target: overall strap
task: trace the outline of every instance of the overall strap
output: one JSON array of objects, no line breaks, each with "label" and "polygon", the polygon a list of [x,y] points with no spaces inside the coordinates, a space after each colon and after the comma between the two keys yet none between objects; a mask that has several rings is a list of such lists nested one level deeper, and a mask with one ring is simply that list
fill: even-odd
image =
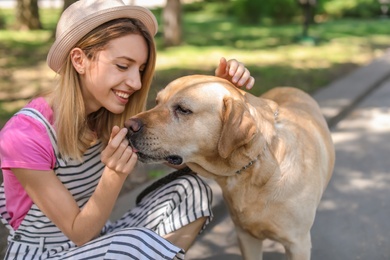
[{"label": "overall strap", "polygon": [[[59,156],[57,145],[57,140],[55,132],[53,128],[47,120],[40,112],[35,109],[31,108],[23,108],[19,111],[15,115],[21,114],[32,117],[42,123],[45,127],[46,128],[51,141],[54,152],[56,156],[56,164],[59,165],[60,161],[58,160]],[[3,224],[5,224],[9,231],[11,236],[15,235],[14,234],[14,230],[9,223],[11,217],[7,211],[6,209],[4,184],[3,183],[0,187],[0,215],[1,215],[0,219]]]},{"label": "overall strap", "polygon": [[56,157],[57,165],[60,166],[65,166],[65,162],[61,158],[61,156],[58,150],[57,140],[56,133],[53,127],[52,126],[42,114],[37,110],[33,108],[23,108],[14,115],[22,114],[33,118],[39,121],[44,125],[46,129],[53,147],[54,152]]}]

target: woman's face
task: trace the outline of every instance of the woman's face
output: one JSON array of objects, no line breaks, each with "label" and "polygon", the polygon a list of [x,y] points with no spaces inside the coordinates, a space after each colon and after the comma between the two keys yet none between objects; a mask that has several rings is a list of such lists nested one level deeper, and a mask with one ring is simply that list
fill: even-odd
[{"label": "woman's face", "polygon": [[87,114],[94,112],[103,107],[115,114],[119,114],[123,112],[130,96],[142,87],[141,77],[142,73],[145,68],[148,57],[148,46],[146,41],[142,35],[132,34],[110,41],[106,48],[98,53],[95,61],[87,60],[86,65],[86,73],[80,75],[83,95]]}]

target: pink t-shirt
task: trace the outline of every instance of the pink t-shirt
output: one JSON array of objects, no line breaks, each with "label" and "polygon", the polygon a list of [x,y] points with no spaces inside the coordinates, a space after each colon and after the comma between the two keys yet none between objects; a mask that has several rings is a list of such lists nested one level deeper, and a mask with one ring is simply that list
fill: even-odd
[{"label": "pink t-shirt", "polygon": [[[19,114],[11,118],[6,124],[0,132],[0,163],[3,174],[4,185],[6,201],[6,208],[11,218],[10,225],[16,230],[31,207],[32,201],[10,169],[13,168],[19,168],[37,170],[52,170],[55,165],[56,159],[50,139],[45,126],[38,120],[26,115]],[[38,98],[31,101],[26,107],[35,109],[41,113],[51,125],[53,123],[53,112],[51,108],[44,98]]]}]

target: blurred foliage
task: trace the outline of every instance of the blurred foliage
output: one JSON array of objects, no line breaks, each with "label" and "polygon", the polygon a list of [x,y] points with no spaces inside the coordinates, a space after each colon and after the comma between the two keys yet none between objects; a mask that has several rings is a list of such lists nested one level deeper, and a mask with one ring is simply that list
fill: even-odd
[{"label": "blurred foliage", "polygon": [[[148,106],[152,106],[157,92],[176,77],[192,74],[213,74],[220,57],[235,58],[245,63],[257,81],[256,86],[249,92],[258,95],[275,86],[282,85],[294,86],[309,92],[313,92],[362,65],[381,55],[390,46],[390,19],[379,19],[378,13],[372,19],[323,19],[314,24],[309,33],[315,40],[314,44],[304,45],[296,39],[301,32],[301,24],[299,16],[288,23],[271,21],[264,17],[254,24],[239,22],[239,18],[231,14],[237,1],[219,0],[207,0],[183,5],[183,24],[184,42],[180,47],[164,48],[162,42],[162,22],[156,37],[158,51],[157,68]],[[14,14],[13,9],[0,10],[6,29],[0,29],[0,126],[35,92],[53,86],[55,78],[45,64],[46,55],[53,40],[53,33],[61,10],[41,9],[40,14],[44,29],[31,32],[13,30]],[[161,8],[151,10],[156,14],[157,20],[161,20]],[[331,4],[335,0],[322,0],[319,7],[324,8],[326,3]],[[290,0],[291,8],[300,8],[295,2]]]},{"label": "blurred foliage", "polygon": [[[39,10],[40,14],[40,20],[42,24],[43,28],[43,30],[47,30],[54,31],[56,26],[57,21],[59,18],[61,13],[61,9],[42,9],[42,8]],[[5,9],[0,9],[0,20],[4,22],[4,27],[0,29],[4,29],[13,30],[16,23],[15,19],[16,19],[15,13],[15,9],[3,8]]]},{"label": "blurred foliage", "polygon": [[300,14],[300,9],[294,0],[263,1],[253,0],[205,0],[186,5],[184,6],[184,12],[202,12],[218,14],[222,14],[226,16],[233,17],[239,22],[245,24],[256,24],[260,22],[267,23],[276,23],[274,24],[286,23],[296,19],[296,16]]},{"label": "blurred foliage", "polygon": [[[195,2],[188,4],[183,4],[183,12],[187,13],[204,12],[202,13],[217,14],[232,17],[238,22],[245,24],[284,24],[301,21],[302,11],[297,0],[278,0],[272,1],[250,0],[204,0]],[[376,18],[382,15],[380,0],[318,0],[315,9],[315,13],[325,19],[356,18]],[[13,19],[0,10],[0,29],[5,27],[10,28]],[[53,17],[58,17],[59,9],[49,14],[41,15],[41,21],[44,25],[51,21]],[[157,17],[161,17],[161,8],[155,10]]]},{"label": "blurred foliage", "polygon": [[0,8],[0,29],[5,29],[6,25],[5,17],[2,12]]},{"label": "blurred foliage", "polygon": [[[258,24],[259,22],[265,24],[283,24],[301,20],[302,10],[298,4],[298,0],[281,0],[271,1],[249,0],[205,0],[188,5],[183,9],[190,12],[197,11],[206,11],[210,10],[227,15],[234,16],[239,22],[243,23]],[[315,9],[315,13],[325,19],[354,18],[376,18],[382,15],[379,0],[318,0]]]},{"label": "blurred foliage", "polygon": [[381,15],[380,4],[378,0],[323,0],[319,2],[321,2],[319,13],[335,19],[336,18],[376,18]]},{"label": "blurred foliage", "polygon": [[270,21],[275,24],[289,23],[295,19],[300,13],[300,7],[297,5],[296,0],[289,0],[267,1],[245,0],[237,0],[233,2],[233,14],[237,17],[240,22],[247,23],[254,23]]},{"label": "blurred foliage", "polygon": [[152,169],[147,172],[148,178],[153,179],[157,179],[163,177],[165,174],[166,176],[166,171],[162,169]]}]

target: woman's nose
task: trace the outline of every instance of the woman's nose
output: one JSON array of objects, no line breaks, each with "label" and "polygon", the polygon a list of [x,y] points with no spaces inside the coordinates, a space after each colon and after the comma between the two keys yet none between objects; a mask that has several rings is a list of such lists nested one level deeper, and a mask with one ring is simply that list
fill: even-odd
[{"label": "woman's nose", "polygon": [[142,85],[141,74],[139,71],[140,70],[131,70],[128,74],[126,79],[126,83],[130,88],[134,90],[138,90],[141,89]]}]

